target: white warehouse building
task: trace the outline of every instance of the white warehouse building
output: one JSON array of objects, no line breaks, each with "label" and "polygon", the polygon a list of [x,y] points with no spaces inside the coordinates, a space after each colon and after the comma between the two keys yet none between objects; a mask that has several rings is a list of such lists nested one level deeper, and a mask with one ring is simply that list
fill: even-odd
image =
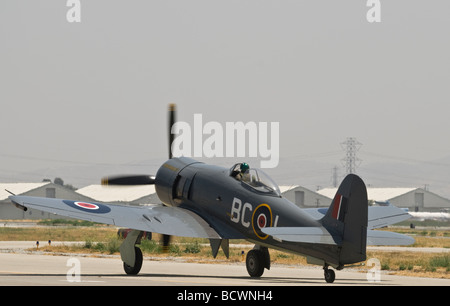
[{"label": "white warehouse building", "polygon": [[63,217],[46,212],[40,211],[33,209],[22,210],[16,207],[9,198],[12,193],[17,195],[54,198],[60,198],[78,201],[93,201],[93,199],[82,195],[70,189],[64,187],[60,185],[49,182],[41,182],[39,183],[0,183],[0,219],[3,220],[31,219],[29,220],[44,219],[58,219]]},{"label": "white warehouse building", "polygon": [[[450,210],[450,200],[422,188],[367,188],[369,202],[389,203],[400,208],[407,208],[412,212],[436,212]],[[338,188],[325,188],[318,191],[318,193],[331,199],[333,198]]]}]

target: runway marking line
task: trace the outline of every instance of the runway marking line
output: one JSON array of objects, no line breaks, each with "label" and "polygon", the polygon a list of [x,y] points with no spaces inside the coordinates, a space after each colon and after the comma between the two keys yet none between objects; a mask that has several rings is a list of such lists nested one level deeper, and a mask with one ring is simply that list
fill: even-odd
[{"label": "runway marking line", "polygon": [[74,281],[62,280],[58,280],[62,282],[73,283],[77,284],[78,283],[105,283],[105,281],[94,281],[86,280]]}]

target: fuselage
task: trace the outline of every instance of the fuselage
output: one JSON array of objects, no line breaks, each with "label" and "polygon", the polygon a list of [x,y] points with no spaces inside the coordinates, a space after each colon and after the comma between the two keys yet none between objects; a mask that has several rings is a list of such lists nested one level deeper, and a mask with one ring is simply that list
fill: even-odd
[{"label": "fuselage", "polygon": [[[228,239],[245,239],[260,245],[305,255],[325,257],[323,253],[329,253],[332,258],[337,251],[335,247],[329,246],[324,248],[305,243],[293,243],[278,241],[260,230],[265,227],[316,227],[321,226],[320,221],[314,219],[300,208],[288,200],[282,197],[277,190],[261,187],[256,183],[264,183],[259,181],[250,183],[244,180],[240,180],[233,176],[232,169],[209,165],[187,158],[170,158],[157,172],[155,185],[158,196],[165,205],[181,207],[193,211],[207,221],[221,237]],[[259,176],[257,172],[252,176]]]}]

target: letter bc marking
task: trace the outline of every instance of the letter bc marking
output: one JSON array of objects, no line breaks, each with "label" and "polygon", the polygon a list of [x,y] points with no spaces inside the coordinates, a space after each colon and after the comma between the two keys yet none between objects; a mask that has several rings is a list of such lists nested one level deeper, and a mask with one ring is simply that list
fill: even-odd
[{"label": "letter bc marking", "polygon": [[[262,232],[262,229],[266,227],[273,227],[273,219],[271,207],[267,204],[260,204],[254,211],[252,204],[246,202],[243,205],[241,200],[235,197],[232,204],[231,208],[231,212],[230,216],[232,221],[238,224],[240,223],[243,227],[247,228],[252,227],[253,231],[258,238],[264,240],[270,236]],[[276,215],[275,221],[275,227],[278,222],[278,215]],[[246,212],[248,216],[252,212],[250,221],[248,217],[246,219]]]},{"label": "letter bc marking", "polygon": [[242,203],[243,202],[239,199],[235,197],[233,200],[232,206],[231,209],[231,221],[236,222],[234,223],[239,223],[240,219],[240,214]]}]

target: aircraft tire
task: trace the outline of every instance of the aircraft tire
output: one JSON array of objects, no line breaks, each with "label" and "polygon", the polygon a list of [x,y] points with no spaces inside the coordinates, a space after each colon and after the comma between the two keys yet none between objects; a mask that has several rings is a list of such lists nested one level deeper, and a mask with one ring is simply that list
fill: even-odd
[{"label": "aircraft tire", "polygon": [[257,250],[252,250],[247,253],[246,261],[246,265],[247,271],[251,277],[261,277],[264,271],[264,257],[261,251]]},{"label": "aircraft tire", "polygon": [[134,267],[132,267],[128,265],[124,262],[123,264],[124,270],[128,275],[136,275],[140,272],[142,265],[143,261],[143,257],[142,252],[139,247],[136,247],[135,245],[135,263]]},{"label": "aircraft tire", "polygon": [[335,274],[334,270],[328,269],[324,269],[324,276],[327,283],[333,283],[335,279]]}]

